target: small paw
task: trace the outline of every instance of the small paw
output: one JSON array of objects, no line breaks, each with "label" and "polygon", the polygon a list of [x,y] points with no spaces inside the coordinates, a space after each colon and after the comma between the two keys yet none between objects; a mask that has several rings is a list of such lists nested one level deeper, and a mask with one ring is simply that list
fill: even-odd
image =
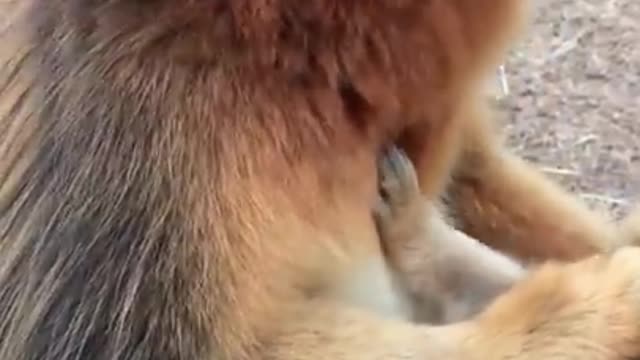
[{"label": "small paw", "polygon": [[400,213],[420,198],[420,191],[416,172],[412,162],[402,150],[394,146],[385,151],[378,163],[379,187],[382,204],[392,215]]},{"label": "small paw", "polygon": [[411,232],[421,220],[424,199],[421,194],[416,172],[411,161],[405,153],[396,147],[390,147],[381,157],[378,162],[379,190],[379,198],[373,213],[381,237],[386,240],[397,237],[397,234]]}]

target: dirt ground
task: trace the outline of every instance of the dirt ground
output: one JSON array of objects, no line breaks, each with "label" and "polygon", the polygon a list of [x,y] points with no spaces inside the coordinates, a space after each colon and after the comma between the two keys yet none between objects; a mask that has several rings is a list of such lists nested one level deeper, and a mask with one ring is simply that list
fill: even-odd
[{"label": "dirt ground", "polygon": [[583,198],[595,208],[610,212],[617,217],[625,214],[636,201],[640,200],[640,0],[536,0],[536,14],[534,26],[519,47],[514,50],[505,66],[509,93],[503,100],[507,107],[509,119],[507,125],[508,142],[519,154],[541,166],[545,171]]}]

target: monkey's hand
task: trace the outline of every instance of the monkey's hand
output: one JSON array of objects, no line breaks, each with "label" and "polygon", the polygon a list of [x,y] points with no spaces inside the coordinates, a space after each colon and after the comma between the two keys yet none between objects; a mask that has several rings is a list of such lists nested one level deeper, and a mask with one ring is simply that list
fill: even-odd
[{"label": "monkey's hand", "polygon": [[[409,239],[422,232],[425,221],[426,203],[420,191],[417,175],[411,160],[399,148],[395,147],[388,148],[378,162],[378,179],[380,197],[374,212],[377,228],[386,250],[389,250],[386,245],[398,246],[402,239]],[[390,244],[391,240],[395,244]]]},{"label": "monkey's hand", "polygon": [[525,272],[519,264],[462,233],[447,224],[435,206],[421,195],[415,171],[411,161],[400,150],[392,148],[380,160],[380,202],[375,213],[380,239],[388,261],[397,274],[400,281],[419,306],[414,311],[417,320],[432,323],[448,323],[466,319],[479,312],[498,295],[504,292],[514,283],[521,279]]}]

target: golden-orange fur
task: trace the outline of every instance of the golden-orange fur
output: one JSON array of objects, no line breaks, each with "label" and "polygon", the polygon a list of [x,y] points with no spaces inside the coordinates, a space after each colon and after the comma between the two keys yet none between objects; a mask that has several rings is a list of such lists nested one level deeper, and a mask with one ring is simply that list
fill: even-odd
[{"label": "golden-orange fur", "polygon": [[518,285],[473,321],[444,327],[411,324],[384,259],[370,211],[376,198],[376,157],[382,146],[399,139],[418,165],[422,189],[429,199],[439,196],[449,177],[464,127],[471,122],[462,115],[473,106],[482,77],[500,59],[520,20],[523,0],[395,0],[373,1],[327,0],[129,0],[23,0],[23,12],[10,18],[11,26],[3,34],[0,52],[0,175],[0,359],[299,359],[539,359],[550,355],[572,359],[619,359],[640,353],[639,251],[622,249],[615,257],[569,266],[549,266]]},{"label": "golden-orange fur", "polygon": [[565,260],[577,260],[599,252],[612,250],[620,240],[614,223],[604,214],[589,210],[586,205],[546,177],[532,165],[505,150],[497,139],[496,132],[487,126],[486,117],[471,116],[466,131],[462,155],[447,190],[446,198],[448,207],[461,229],[473,237],[496,249],[503,251],[522,259],[537,261],[550,259]]}]

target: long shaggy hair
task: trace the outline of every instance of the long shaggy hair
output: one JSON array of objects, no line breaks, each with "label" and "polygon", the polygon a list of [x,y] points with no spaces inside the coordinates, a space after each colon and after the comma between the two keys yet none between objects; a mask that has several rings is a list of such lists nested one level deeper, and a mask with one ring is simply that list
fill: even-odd
[{"label": "long shaggy hair", "polygon": [[33,0],[1,6],[12,7],[0,48],[0,359],[192,359],[251,358],[267,340],[265,326],[273,321],[282,300],[307,296],[323,281],[308,280],[327,269],[326,257],[347,247],[337,240],[351,224],[365,224],[375,189],[375,155],[380,148],[427,109],[445,122],[457,78],[468,76],[469,65],[495,54],[479,41],[500,28],[501,7],[474,5],[477,0],[436,1],[258,0],[156,0]]}]

